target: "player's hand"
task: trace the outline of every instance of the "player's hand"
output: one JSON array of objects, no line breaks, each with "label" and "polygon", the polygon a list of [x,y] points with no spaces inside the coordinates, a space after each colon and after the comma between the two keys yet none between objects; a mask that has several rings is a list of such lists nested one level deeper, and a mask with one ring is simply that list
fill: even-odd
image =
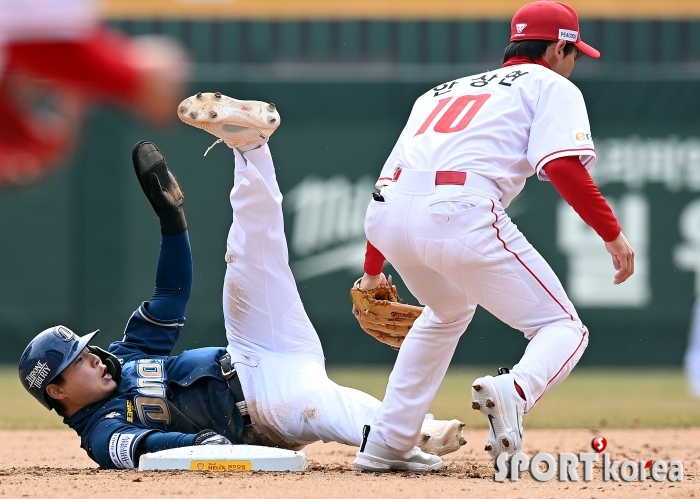
[{"label": "player's hand", "polygon": [[613,266],[617,271],[614,277],[614,284],[617,285],[627,280],[634,272],[634,252],[631,246],[622,232],[611,242],[605,242],[605,249],[611,254]]},{"label": "player's hand", "polygon": [[372,276],[365,273],[361,279],[359,284],[359,288],[366,290],[373,289],[380,285],[387,283],[387,279],[382,272],[378,275]]},{"label": "player's hand", "polygon": [[[387,283],[387,279],[382,272],[378,275],[372,276],[366,273],[365,273],[360,280],[358,287],[361,289],[368,290],[373,289],[380,285]],[[356,306],[354,304],[352,310],[353,315],[357,316],[359,312]]]},{"label": "player's hand", "polygon": [[231,443],[227,438],[211,430],[203,430],[196,435],[193,445],[230,445]]}]

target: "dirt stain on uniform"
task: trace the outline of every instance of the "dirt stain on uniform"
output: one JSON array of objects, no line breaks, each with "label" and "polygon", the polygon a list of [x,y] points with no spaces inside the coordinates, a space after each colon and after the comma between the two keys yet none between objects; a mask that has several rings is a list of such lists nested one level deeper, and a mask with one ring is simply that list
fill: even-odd
[{"label": "dirt stain on uniform", "polygon": [[233,280],[227,280],[226,285],[227,295],[229,299],[227,306],[229,315],[237,320],[242,320],[246,311],[251,307],[247,302],[249,298],[247,293]]},{"label": "dirt stain on uniform", "polygon": [[225,256],[225,260],[228,264],[232,264],[236,262],[236,256],[232,254],[228,253]]},{"label": "dirt stain on uniform", "polygon": [[318,410],[317,408],[313,407],[307,407],[307,408],[303,410],[302,415],[303,418],[306,423],[310,422],[309,421],[317,419],[319,417]]}]

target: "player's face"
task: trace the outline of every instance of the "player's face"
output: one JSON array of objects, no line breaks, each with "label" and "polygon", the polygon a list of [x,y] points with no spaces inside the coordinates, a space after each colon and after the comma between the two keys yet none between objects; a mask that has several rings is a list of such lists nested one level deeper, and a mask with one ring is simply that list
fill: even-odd
[{"label": "player's face", "polygon": [[578,48],[574,47],[571,53],[562,59],[561,75],[568,78],[573,70],[575,65],[575,61],[579,56]]},{"label": "player's face", "polygon": [[58,385],[63,395],[55,398],[64,399],[72,406],[80,408],[108,397],[116,388],[117,384],[107,372],[107,368],[102,362],[100,358],[84,349],[82,353],[63,371],[61,376],[64,381]]},{"label": "player's face", "polygon": [[562,39],[558,43],[550,45],[545,55],[545,59],[550,65],[553,71],[568,79],[574,68],[575,61],[581,55],[575,46],[569,55],[565,55],[564,50],[566,43]]}]

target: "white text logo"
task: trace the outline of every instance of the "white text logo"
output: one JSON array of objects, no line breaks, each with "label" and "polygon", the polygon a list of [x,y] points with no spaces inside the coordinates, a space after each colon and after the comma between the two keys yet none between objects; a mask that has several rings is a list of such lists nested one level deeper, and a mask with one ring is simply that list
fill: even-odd
[{"label": "white text logo", "polygon": [[285,205],[293,214],[293,223],[290,238],[290,245],[294,259],[290,266],[297,282],[346,269],[354,274],[362,271],[366,241],[364,230],[364,224],[367,207],[371,199],[374,183],[370,177],[362,177],[354,182],[343,176],[335,176],[328,179],[308,177],[285,194]]},{"label": "white text logo", "polygon": [[25,379],[29,383],[29,388],[41,388],[42,385],[48,373],[49,375],[50,369],[45,362],[38,361],[36,365]]},{"label": "white text logo", "polygon": [[[512,481],[518,481],[521,473],[527,470],[536,481],[543,482],[548,481],[557,476],[558,481],[564,482],[569,481],[575,482],[580,481],[578,467],[582,463],[582,477],[584,482],[589,482],[593,480],[593,463],[597,462],[599,454],[592,452],[575,454],[571,453],[560,453],[557,460],[552,454],[543,452],[536,454],[531,460],[525,453],[515,453],[508,463],[508,454],[504,452],[499,455],[496,460],[497,471],[494,476],[494,481],[501,482],[508,478]],[[612,461],[609,453],[603,453],[602,480],[616,482],[647,481],[647,468],[650,472],[649,477],[656,482],[661,482],[667,480],[671,482],[679,482],[683,480],[683,465],[681,461],[674,460],[667,463],[663,461]]]},{"label": "white text logo", "polygon": [[578,37],[578,33],[579,32],[565,29],[559,29],[559,39],[562,40],[566,40],[572,42],[573,42],[577,41]]}]

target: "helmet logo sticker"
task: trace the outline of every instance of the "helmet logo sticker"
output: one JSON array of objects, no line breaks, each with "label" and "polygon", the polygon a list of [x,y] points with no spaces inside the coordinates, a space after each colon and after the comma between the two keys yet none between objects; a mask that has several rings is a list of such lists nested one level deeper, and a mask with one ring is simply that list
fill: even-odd
[{"label": "helmet logo sticker", "polygon": [[517,33],[523,33],[523,32],[527,25],[527,23],[517,23],[516,26]]},{"label": "helmet logo sticker", "polygon": [[35,388],[40,389],[46,377],[49,373],[50,369],[45,362],[38,361],[36,365],[25,379],[28,382],[29,388]]},{"label": "helmet logo sticker", "polygon": [[69,329],[63,326],[57,326],[54,330],[54,335],[63,340],[64,341],[70,341],[74,339],[75,334]]}]

